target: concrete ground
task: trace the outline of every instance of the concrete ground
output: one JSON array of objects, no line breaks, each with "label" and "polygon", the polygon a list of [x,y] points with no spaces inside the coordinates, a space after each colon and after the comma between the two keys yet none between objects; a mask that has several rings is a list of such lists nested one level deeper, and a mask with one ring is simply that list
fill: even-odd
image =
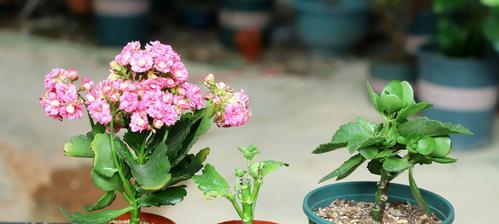
[{"label": "concrete ground", "polygon": [[[348,156],[346,150],[318,156],[310,153],[318,144],[328,141],[336,128],[341,124],[361,116],[371,119],[379,119],[366,98],[365,83],[367,75],[366,60],[335,60],[327,76],[293,76],[282,74],[267,77],[259,66],[249,66],[239,69],[224,69],[202,64],[187,63],[193,78],[199,82],[206,73],[216,73],[219,78],[238,88],[244,88],[250,96],[253,113],[252,121],[245,128],[229,129],[214,128],[198,142],[196,149],[208,146],[213,149],[208,161],[213,164],[226,176],[232,176],[233,169],[243,165],[243,160],[235,147],[241,145],[256,144],[263,152],[258,158],[287,161],[292,165],[269,176],[265,181],[256,212],[257,218],[272,220],[285,224],[307,223],[301,208],[304,195],[320,185],[315,184],[324,175],[341,164]],[[0,221],[63,221],[57,209],[59,205],[75,210],[83,203],[91,203],[99,195],[91,192],[88,176],[88,160],[63,157],[62,146],[72,135],[86,132],[87,124],[86,120],[72,121],[62,123],[46,118],[38,103],[38,97],[43,90],[42,81],[44,75],[53,67],[77,67],[82,74],[101,79],[107,75],[107,62],[117,53],[118,49],[101,49],[65,42],[38,38],[2,31],[0,37],[0,137]],[[420,187],[432,190],[448,199],[456,208],[456,223],[493,223],[497,216],[499,195],[499,132],[496,132],[493,144],[485,148],[469,152],[455,152],[451,155],[459,159],[458,163],[450,165],[436,165],[429,167],[417,167],[415,174]],[[179,224],[213,223],[237,217],[228,202],[223,199],[206,201],[200,192],[189,183],[188,196],[184,201],[176,206],[151,210],[174,219]],[[348,180],[376,180],[366,169],[359,169]],[[402,175],[395,182],[406,183],[408,178]],[[71,204],[71,199],[79,200],[77,205]]]}]

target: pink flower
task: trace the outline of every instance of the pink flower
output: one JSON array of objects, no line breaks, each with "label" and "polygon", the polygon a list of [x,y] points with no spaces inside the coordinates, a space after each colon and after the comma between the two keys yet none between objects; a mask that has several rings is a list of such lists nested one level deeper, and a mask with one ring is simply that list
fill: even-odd
[{"label": "pink flower", "polygon": [[139,73],[144,72],[152,68],[153,64],[153,59],[152,55],[148,52],[140,50],[133,53],[132,58],[130,62],[132,72],[133,71]]},{"label": "pink flower", "polygon": [[81,87],[83,90],[87,90],[88,91],[92,89],[94,85],[94,81],[87,77],[86,77],[82,79],[81,83]]},{"label": "pink flower", "polygon": [[195,109],[200,109],[204,106],[203,99],[203,95],[202,95],[200,87],[191,83],[186,82],[186,83],[183,84],[183,88],[185,89],[185,95],[187,98],[191,107]]},{"label": "pink flower", "polygon": [[67,70],[67,75],[70,80],[74,81],[78,79],[79,74],[77,70],[75,69],[70,68],[70,69]]},{"label": "pink flower", "polygon": [[173,66],[171,70],[173,77],[179,84],[183,83],[188,80],[188,72],[184,65],[184,64],[179,61],[173,65]]},{"label": "pink flower", "polygon": [[155,56],[155,57],[159,55],[173,53],[171,52],[175,53],[174,52],[171,46],[169,45],[162,44],[161,42],[157,41],[152,41],[150,42],[145,47],[145,49]]},{"label": "pink flower", "polygon": [[236,103],[232,103],[227,105],[226,105],[224,109],[223,120],[224,120],[223,124],[220,125],[223,127],[234,127],[244,125],[248,121],[249,115],[248,117],[247,112],[245,109],[242,104]]},{"label": "pink flower", "polygon": [[89,105],[87,107],[89,113],[93,120],[103,125],[106,125],[111,121],[112,117],[110,109],[110,106],[104,99],[100,98],[96,98],[95,100],[91,101]]},{"label": "pink flower", "polygon": [[138,94],[134,92],[124,91],[119,100],[120,100],[120,102],[119,109],[120,109],[126,112],[130,113],[136,110],[139,104],[138,95]]},{"label": "pink flower", "polygon": [[163,73],[167,73],[171,72],[171,69],[175,62],[170,54],[160,54],[156,56],[154,60],[154,68],[159,71]]},{"label": "pink flower", "polygon": [[150,127],[147,115],[145,112],[134,112],[131,116],[131,120],[129,125],[133,133],[134,132],[142,132],[142,131],[147,129]]},{"label": "pink flower", "polygon": [[140,42],[136,41],[132,42],[130,42],[122,49],[121,53],[116,56],[115,59],[121,66],[125,66],[131,63],[132,56],[136,51],[140,50]]}]

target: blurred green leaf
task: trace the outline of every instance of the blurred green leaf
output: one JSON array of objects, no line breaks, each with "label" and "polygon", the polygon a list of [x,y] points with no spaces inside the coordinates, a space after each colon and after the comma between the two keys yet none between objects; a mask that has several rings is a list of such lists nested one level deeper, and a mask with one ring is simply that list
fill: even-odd
[{"label": "blurred green leaf", "polygon": [[360,154],[356,154],[358,155],[353,156],[348,160],[344,162],[341,166],[324,177],[318,182],[321,183],[330,179],[337,177],[336,181],[337,180],[340,180],[346,177],[350,174],[359,166],[365,161],[365,158]]},{"label": "blurred green leaf", "polygon": [[447,123],[435,120],[432,120],[426,117],[420,117],[413,120],[411,120],[401,125],[398,130],[399,134],[403,136],[408,136],[411,134],[415,134],[419,136],[444,136],[452,134],[463,134],[470,135],[473,133],[463,126],[458,124]]},{"label": "blurred green leaf", "polygon": [[108,210],[97,212],[95,212],[84,214],[77,212],[73,214],[69,213],[66,209],[60,208],[61,212],[73,223],[78,224],[102,224],[107,223],[118,217],[123,214],[132,210],[132,207],[128,207],[118,210]]},{"label": "blurred green leaf", "polygon": [[469,2],[472,2],[469,0],[434,0],[434,3],[433,8],[436,13],[444,13],[459,9],[463,9],[467,6]]},{"label": "blurred green leaf", "polygon": [[360,153],[364,158],[369,159],[373,159],[378,158],[379,149],[374,147],[370,147],[366,148],[363,148],[359,150]]},{"label": "blurred green leaf", "polygon": [[92,205],[85,205],[84,208],[85,210],[90,212],[91,211],[99,210],[109,206],[110,205],[111,205],[114,200],[115,200],[116,196],[114,191],[109,191],[104,194],[104,195],[100,197],[96,203]]},{"label": "blurred green leaf", "polygon": [[437,163],[446,164],[453,163],[457,161],[457,159],[449,157],[432,157],[434,158],[429,158],[433,161]]},{"label": "blurred green leaf", "polygon": [[371,102],[376,110],[377,111],[381,113],[382,112],[379,105],[379,97],[377,93],[374,90],[369,82],[367,82],[368,91],[371,101]]},{"label": "blurred green leaf", "polygon": [[65,144],[64,147],[64,155],[68,156],[75,157],[94,158],[94,154],[91,148],[91,144],[92,140],[86,135],[78,135],[70,138],[70,142]]},{"label": "blurred green leaf", "polygon": [[247,160],[252,161],[255,155],[259,154],[260,152],[254,145],[250,145],[247,147],[241,147],[243,146],[238,147],[238,149],[243,155]]},{"label": "blurred green leaf", "polygon": [[176,186],[157,191],[156,191],[141,197],[137,199],[137,203],[142,207],[158,206],[169,205],[175,205],[182,201],[186,195],[187,193],[185,189],[185,186]]}]

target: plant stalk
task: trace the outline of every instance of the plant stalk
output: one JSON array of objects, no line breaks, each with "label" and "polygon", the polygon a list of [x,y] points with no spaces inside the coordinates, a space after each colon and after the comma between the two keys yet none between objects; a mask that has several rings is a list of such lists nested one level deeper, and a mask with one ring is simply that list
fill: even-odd
[{"label": "plant stalk", "polygon": [[263,183],[262,178],[254,178],[254,186],[253,191],[251,197],[253,204],[253,211],[255,210],[256,204],[258,197],[260,189],[260,188],[262,184]]},{"label": "plant stalk", "polygon": [[245,181],[241,187],[242,196],[241,201],[243,210],[243,214],[244,216],[242,220],[244,224],[253,224],[253,204],[251,191],[250,187],[249,180]]},{"label": "plant stalk", "polygon": [[378,186],[375,196],[375,204],[371,214],[373,219],[377,224],[382,223],[385,207],[388,197],[388,190],[389,184],[391,179],[389,174],[385,171],[381,169],[381,176],[380,181],[379,181],[377,186]]}]

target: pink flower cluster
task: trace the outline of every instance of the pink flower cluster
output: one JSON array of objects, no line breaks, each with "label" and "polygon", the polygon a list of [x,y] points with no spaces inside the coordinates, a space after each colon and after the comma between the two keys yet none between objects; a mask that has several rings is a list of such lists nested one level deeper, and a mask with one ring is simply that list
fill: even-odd
[{"label": "pink flower cluster", "polygon": [[252,114],[249,108],[249,97],[245,94],[244,90],[240,90],[239,92],[235,92],[231,87],[222,82],[216,83],[213,75],[209,74],[205,79],[204,86],[212,91],[206,96],[206,99],[210,100],[217,105],[219,105],[219,111],[215,115],[214,119],[218,126],[223,127],[235,127],[244,125],[248,122],[250,117]]},{"label": "pink flower cluster", "polygon": [[44,83],[46,92],[39,99],[41,105],[48,116],[54,119],[62,120],[65,119],[74,119],[81,118],[83,114],[82,110],[83,106],[83,100],[79,98],[77,89],[73,82],[77,80],[79,75],[75,69],[70,69],[66,70],[59,68],[53,68],[45,77],[45,81]]},{"label": "pink flower cluster", "polygon": [[[110,64],[110,74],[108,78],[96,84],[86,77],[82,80],[78,89],[73,82],[78,79],[78,73],[74,70],[55,69],[45,77],[45,85],[47,92],[39,99],[48,116],[57,119],[67,118],[72,119],[82,117],[82,109],[85,105],[90,116],[94,121],[106,126],[114,120],[117,127],[128,127],[134,132],[158,129],[164,126],[171,126],[186,112],[199,110],[205,106],[206,100],[215,104],[218,111],[215,116],[215,122],[220,126],[225,127],[240,126],[246,124],[251,114],[248,108],[249,99],[243,91],[235,92],[223,83],[215,83],[213,76],[209,75],[205,84],[211,92],[207,96],[203,96],[200,87],[187,81],[188,73],[179,56],[170,46],[156,41],[148,43],[142,50],[139,42],[129,42]],[[84,99],[78,96],[84,94]]]}]

